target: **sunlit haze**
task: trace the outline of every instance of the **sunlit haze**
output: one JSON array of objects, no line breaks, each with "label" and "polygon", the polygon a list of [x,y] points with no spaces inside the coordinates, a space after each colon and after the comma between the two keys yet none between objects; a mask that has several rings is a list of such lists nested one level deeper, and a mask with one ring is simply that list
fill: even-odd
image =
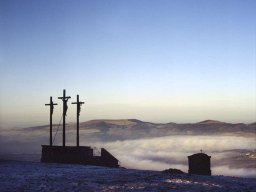
[{"label": "sunlit haze", "polygon": [[58,98],[65,88],[70,99],[67,122],[75,122],[75,106],[71,104],[79,93],[81,100],[85,102],[81,112],[81,121],[93,119],[123,119],[134,118],[152,122],[196,122],[208,119],[213,119],[233,123],[237,122],[246,123],[256,122],[256,1],[216,0],[201,1],[197,0],[168,0],[152,1],[146,0],[112,1],[88,1],[84,0],[68,1],[57,0],[53,1],[15,0],[10,1],[0,0],[0,124],[1,128],[48,124],[49,108],[43,105],[49,102],[49,97],[53,95],[53,100],[59,104],[55,107],[54,120],[56,124],[60,119],[62,107],[61,102]]}]

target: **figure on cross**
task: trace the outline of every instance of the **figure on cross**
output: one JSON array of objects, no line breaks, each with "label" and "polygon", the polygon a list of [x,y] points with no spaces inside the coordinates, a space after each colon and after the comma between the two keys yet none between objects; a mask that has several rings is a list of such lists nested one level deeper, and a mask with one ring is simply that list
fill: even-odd
[{"label": "figure on cross", "polygon": [[77,146],[79,146],[79,118],[81,110],[82,103],[83,105],[84,103],[85,102],[81,102],[79,99],[79,95],[77,95],[77,101],[76,102],[72,102],[72,104],[76,104],[77,106]]},{"label": "figure on cross", "polygon": [[54,105],[57,105],[57,103],[54,103],[52,99],[52,95],[50,98],[50,103],[49,104],[45,104],[45,106],[50,106],[50,146],[52,146],[52,117],[54,109]]},{"label": "figure on cross", "polygon": [[65,119],[67,112],[68,107],[67,105],[68,99],[72,98],[70,96],[66,96],[66,91],[64,88],[63,93],[63,97],[58,97],[59,100],[60,98],[63,102],[63,147],[65,147]]},{"label": "figure on cross", "polygon": [[64,116],[66,116],[68,108],[67,102],[68,100],[67,98],[64,102]]}]

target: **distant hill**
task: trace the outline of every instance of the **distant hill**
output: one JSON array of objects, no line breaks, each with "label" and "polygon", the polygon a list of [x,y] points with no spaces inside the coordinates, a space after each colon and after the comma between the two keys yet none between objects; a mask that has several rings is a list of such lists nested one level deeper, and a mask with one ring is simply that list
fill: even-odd
[{"label": "distant hill", "polygon": [[254,127],[255,129],[256,125],[256,121],[255,123],[252,123],[247,126],[251,127]]},{"label": "distant hill", "polygon": [[[116,120],[110,119],[99,119],[80,123],[80,131],[82,137],[91,139],[95,138],[99,139],[103,141],[119,140],[136,139],[144,138],[159,137],[173,135],[237,135],[256,136],[256,123],[248,124],[238,123],[234,124],[222,122],[214,120],[207,120],[196,123],[185,123],[181,124],[173,123],[169,123],[163,124],[146,122],[135,119],[120,119]],[[50,126],[38,126],[36,127],[25,128],[22,130],[29,131],[48,131]],[[75,131],[75,123],[68,123],[67,126],[67,130],[71,130]],[[54,125],[54,129],[55,131],[59,125]]]},{"label": "distant hill", "polygon": [[[111,119],[99,119],[97,120],[92,120],[80,123],[80,137],[88,141],[106,141],[125,140],[129,140],[145,138],[161,137],[165,136],[180,135],[231,135],[255,137],[256,135],[256,123],[246,124],[242,123],[238,123],[234,124],[222,122],[214,120],[207,120],[196,123],[184,123],[180,124],[176,123],[164,123],[166,124],[146,122],[140,120],[134,119],[119,119],[115,120]],[[38,126],[26,128],[18,131],[27,132],[28,135],[33,134],[40,134],[41,131],[45,132],[49,131],[49,125],[45,125],[41,126]],[[76,123],[68,123],[66,127],[67,133],[75,132],[76,128]],[[54,124],[53,127],[53,132],[57,131],[58,125]],[[47,132],[40,135],[48,136]],[[62,126],[60,124],[59,129],[61,133]]]},{"label": "distant hill", "polygon": [[206,120],[204,121],[196,123],[199,124],[224,124],[226,123],[214,120]]}]

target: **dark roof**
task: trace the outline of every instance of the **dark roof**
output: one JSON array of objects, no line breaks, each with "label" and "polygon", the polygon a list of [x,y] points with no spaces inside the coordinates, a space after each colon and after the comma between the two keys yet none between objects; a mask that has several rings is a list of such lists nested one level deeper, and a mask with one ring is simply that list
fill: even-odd
[{"label": "dark roof", "polygon": [[198,154],[194,154],[187,157],[205,157],[210,158],[211,156],[206,155],[208,154],[202,153],[196,153]]}]

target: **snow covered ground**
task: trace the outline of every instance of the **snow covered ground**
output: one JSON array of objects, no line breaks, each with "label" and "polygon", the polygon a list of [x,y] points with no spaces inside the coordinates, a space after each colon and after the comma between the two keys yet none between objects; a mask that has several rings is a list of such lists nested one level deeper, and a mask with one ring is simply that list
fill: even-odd
[{"label": "snow covered ground", "polygon": [[149,171],[125,169],[120,168],[116,169],[92,166],[57,164],[49,164],[34,162],[2,161],[0,161],[0,191],[6,192],[21,191],[49,191],[53,192],[62,191],[81,191],[88,192],[99,191],[103,192],[118,191],[175,191],[184,191],[188,192],[197,191],[212,191],[221,192],[225,191],[239,192],[251,192],[256,191],[256,178],[245,178],[216,176],[202,176],[183,174],[173,174],[156,171]]}]

